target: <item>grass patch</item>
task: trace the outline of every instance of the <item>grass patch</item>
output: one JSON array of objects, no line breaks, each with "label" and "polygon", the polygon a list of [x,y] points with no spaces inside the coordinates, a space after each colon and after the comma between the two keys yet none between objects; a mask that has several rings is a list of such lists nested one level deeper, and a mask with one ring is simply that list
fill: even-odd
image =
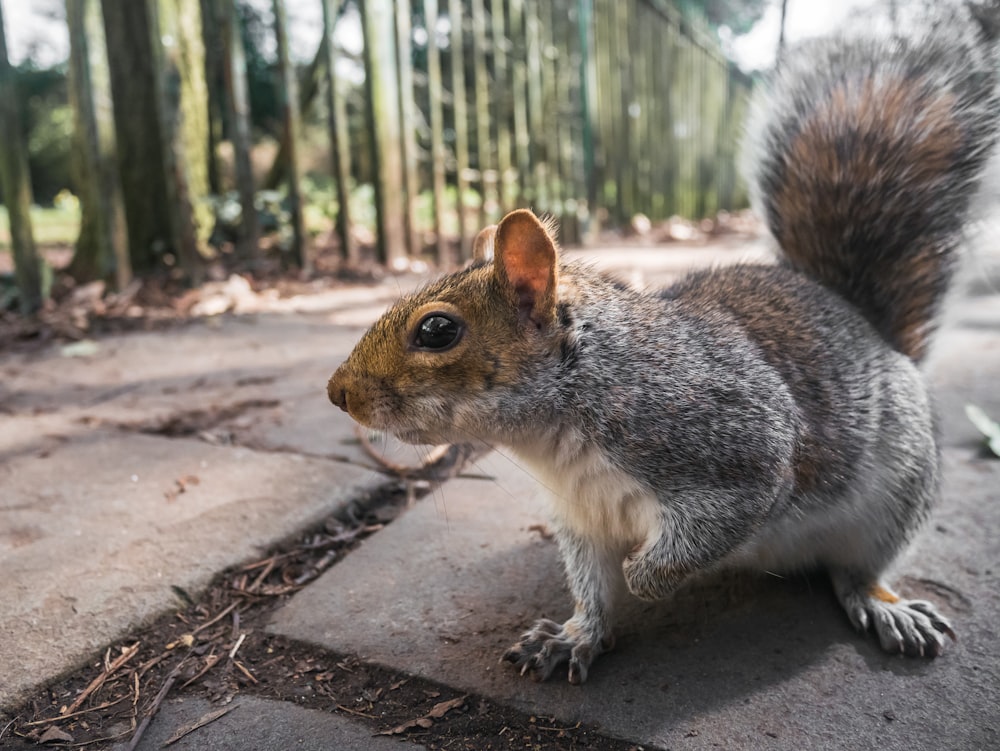
[{"label": "grass patch", "polygon": [[[75,243],[79,232],[80,220],[79,208],[71,204],[63,207],[45,207],[33,206],[31,210],[31,219],[34,238],[37,245],[65,245]],[[0,207],[0,251],[11,251],[11,240],[8,213],[6,207]]]}]

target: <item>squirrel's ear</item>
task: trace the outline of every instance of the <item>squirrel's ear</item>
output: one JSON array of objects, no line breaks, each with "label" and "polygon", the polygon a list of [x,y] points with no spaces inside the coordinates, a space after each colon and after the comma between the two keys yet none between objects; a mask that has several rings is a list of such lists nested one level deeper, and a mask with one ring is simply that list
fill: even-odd
[{"label": "squirrel's ear", "polygon": [[475,238],[473,245],[473,261],[478,262],[485,262],[492,261],[494,255],[495,239],[498,227],[495,225],[489,225],[480,231]]},{"label": "squirrel's ear", "polygon": [[494,272],[501,284],[511,292],[522,318],[529,320],[541,329],[554,320],[556,307],[557,263],[556,247],[545,226],[530,210],[523,209],[509,213],[497,227],[494,240]]}]

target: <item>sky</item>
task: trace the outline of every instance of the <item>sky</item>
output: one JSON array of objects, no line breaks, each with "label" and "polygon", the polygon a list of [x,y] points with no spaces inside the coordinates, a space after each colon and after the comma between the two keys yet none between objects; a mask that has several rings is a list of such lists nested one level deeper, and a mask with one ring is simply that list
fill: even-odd
[{"label": "sky", "polygon": [[[64,61],[68,55],[68,40],[64,19],[64,0],[1,0],[11,59],[16,63],[20,62],[30,53],[42,67]],[[786,40],[793,42],[826,33],[875,4],[876,0],[788,0],[786,24]],[[772,0],[763,17],[748,34],[732,40],[729,46],[730,55],[746,70],[768,67],[774,58],[780,28],[780,0]],[[308,62],[318,46],[322,25],[320,0],[286,0],[293,56],[300,62]],[[360,51],[360,29],[356,16],[342,19],[340,34],[341,44],[353,51]],[[255,5],[268,10],[271,0],[249,0]]]},{"label": "sky", "polygon": [[[791,43],[827,34],[876,5],[877,0],[788,0],[785,35],[786,42]],[[746,34],[733,40],[729,46],[728,54],[745,70],[765,69],[773,63],[777,48],[780,30],[780,0],[772,0],[758,23]]]}]

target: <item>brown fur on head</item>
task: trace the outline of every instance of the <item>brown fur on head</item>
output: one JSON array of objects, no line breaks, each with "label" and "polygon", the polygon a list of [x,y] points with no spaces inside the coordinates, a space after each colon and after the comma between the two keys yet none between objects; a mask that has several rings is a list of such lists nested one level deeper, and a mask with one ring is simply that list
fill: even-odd
[{"label": "brown fur on head", "polygon": [[526,209],[509,213],[490,234],[495,254],[492,264],[477,265],[446,277],[395,304],[366,332],[346,361],[329,380],[328,397],[362,424],[391,432],[410,442],[437,442],[467,440],[469,432],[482,439],[474,421],[489,416],[475,415],[477,402],[484,393],[516,385],[532,359],[548,349],[547,336],[556,322],[557,248],[545,225]]}]

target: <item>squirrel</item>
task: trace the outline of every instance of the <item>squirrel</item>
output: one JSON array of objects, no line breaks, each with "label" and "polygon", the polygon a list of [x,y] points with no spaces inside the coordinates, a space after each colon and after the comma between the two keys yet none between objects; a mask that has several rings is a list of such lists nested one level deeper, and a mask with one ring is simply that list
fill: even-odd
[{"label": "squirrel", "polygon": [[912,39],[831,38],[810,43],[785,55],[754,112],[752,187],[780,256],[776,264],[745,264],[692,272],[663,291],[638,291],[581,263],[563,260],[551,227],[524,208],[482,231],[475,244],[484,260],[442,278],[393,305],[367,332],[327,384],[329,399],[359,422],[412,443],[483,443],[508,447],[551,491],[556,537],[575,605],[568,621],[538,620],[501,658],[542,681],[566,663],[570,683],[584,683],[595,657],[613,646],[614,602],[622,589],[643,600],[665,599],[694,573],[735,565],[766,571],[825,568],[848,619],[860,632],[872,630],[886,652],[935,658],[954,634],[950,621],[930,602],[902,598],[882,578],[939,496],[940,466],[935,419],[922,364],[958,255],[971,202],[997,135],[1000,112],[995,59],[984,34],[940,28]]}]

